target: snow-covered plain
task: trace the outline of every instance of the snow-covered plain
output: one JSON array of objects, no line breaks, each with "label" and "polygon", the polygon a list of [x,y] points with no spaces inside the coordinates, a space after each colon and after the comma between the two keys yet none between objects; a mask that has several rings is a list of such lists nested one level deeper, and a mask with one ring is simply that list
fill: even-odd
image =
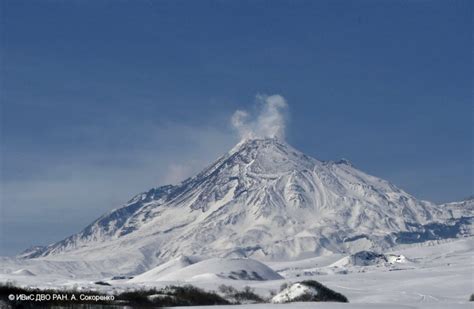
[{"label": "snow-covered plain", "polygon": [[[350,304],[318,303],[318,308],[472,308],[468,301],[469,297],[474,291],[474,237],[467,238],[449,241],[435,241],[395,248],[390,254],[405,256],[409,262],[396,263],[382,262],[367,266],[359,266],[348,263],[336,263],[348,257],[339,255],[320,257],[294,261],[272,262],[265,265],[261,262],[242,259],[213,259],[202,261],[196,258],[180,258],[149,271],[132,279],[127,278],[114,280],[110,277],[102,277],[99,272],[92,276],[87,275],[74,277],[71,273],[67,274],[67,267],[71,271],[76,271],[71,264],[64,263],[61,276],[58,272],[51,273],[51,269],[57,267],[56,263],[39,260],[2,259],[0,271],[0,282],[10,281],[22,286],[55,287],[71,287],[75,286],[80,288],[113,291],[121,291],[132,288],[155,287],[189,283],[207,290],[217,290],[220,284],[230,285],[238,289],[249,286],[263,297],[270,298],[272,292],[279,292],[282,284],[314,279],[349,298]],[[248,280],[218,275],[224,271],[230,272],[244,270],[248,273],[254,272],[263,277],[258,280]],[[278,308],[311,308],[309,304],[298,303],[289,305],[278,305]],[[276,304],[244,305],[245,308],[270,308]],[[96,280],[107,281],[112,286],[102,286],[94,284]],[[49,269],[50,274],[43,273]]]}]

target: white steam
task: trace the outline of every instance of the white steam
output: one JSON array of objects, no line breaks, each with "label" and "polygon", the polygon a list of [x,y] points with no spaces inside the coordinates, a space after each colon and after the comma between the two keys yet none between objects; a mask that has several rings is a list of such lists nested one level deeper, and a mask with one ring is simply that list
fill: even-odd
[{"label": "white steam", "polygon": [[284,139],[285,131],[285,116],[287,108],[287,104],[284,98],[279,95],[274,95],[268,96],[258,95],[257,100],[259,104],[258,109],[258,113],[253,118],[247,111],[239,110],[235,111],[231,119],[232,125],[238,132],[242,139],[249,138],[275,138]]}]

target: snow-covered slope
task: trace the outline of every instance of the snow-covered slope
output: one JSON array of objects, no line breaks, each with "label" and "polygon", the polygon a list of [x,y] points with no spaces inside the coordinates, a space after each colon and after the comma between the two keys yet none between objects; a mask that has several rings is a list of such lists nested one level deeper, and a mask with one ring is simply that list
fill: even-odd
[{"label": "snow-covered slope", "polygon": [[469,216],[469,214],[473,215],[474,211],[474,196],[472,196],[462,201],[448,203],[442,204],[440,205],[443,210],[444,211],[448,210],[450,213],[452,217],[456,217]]},{"label": "snow-covered slope", "polygon": [[300,298],[305,295],[317,295],[318,291],[315,289],[306,285],[299,283],[295,283],[288,287],[283,290],[272,298],[271,301],[273,303],[286,303],[294,301],[296,299]]},{"label": "snow-covered slope", "polygon": [[276,280],[284,278],[264,264],[252,259],[234,259],[212,258],[194,264],[185,266],[170,272],[163,272],[163,268],[161,265],[130,280],[129,283],[134,283],[156,281],[185,281],[208,280],[222,279],[241,280],[255,280],[259,281],[268,280]]},{"label": "snow-covered slope", "polygon": [[437,205],[417,199],[388,182],[358,170],[347,161],[320,161],[305,155],[278,139],[249,139],[241,142],[199,174],[176,185],[163,186],[138,195],[122,207],[105,214],[82,231],[48,247],[38,247],[23,253],[22,258],[40,257],[50,260],[112,261],[111,267],[119,267],[121,273],[139,273],[179,256],[232,257],[249,257],[262,260],[279,260],[365,250],[379,251],[397,244],[472,234],[473,207]]},{"label": "snow-covered slope", "polygon": [[158,266],[133,278],[130,282],[139,282],[154,281],[158,281],[162,277],[166,276],[180,270],[184,268],[200,261],[200,259],[195,257],[180,256],[180,257],[173,259]]}]

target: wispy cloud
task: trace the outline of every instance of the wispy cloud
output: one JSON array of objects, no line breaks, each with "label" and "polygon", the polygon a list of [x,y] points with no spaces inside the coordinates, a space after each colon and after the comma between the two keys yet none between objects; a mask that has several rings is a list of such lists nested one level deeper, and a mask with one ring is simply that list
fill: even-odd
[{"label": "wispy cloud", "polygon": [[[134,195],[151,188],[171,183],[178,183],[186,178],[195,174],[223,154],[237,142],[235,135],[229,128],[217,128],[204,125],[186,125],[174,123],[158,125],[138,125],[134,128],[127,127],[127,132],[105,132],[91,128],[81,128],[74,132],[67,132],[74,138],[80,136],[91,143],[74,149],[64,149],[63,154],[59,151],[49,151],[42,153],[38,151],[15,153],[16,149],[9,149],[8,158],[3,158],[9,165],[10,172],[1,179],[2,194],[1,199],[1,225],[8,226],[8,235],[17,235],[11,248],[2,248],[0,243],[0,255],[16,253],[29,245],[50,243],[78,231],[103,213],[122,205]],[[117,144],[111,145],[106,142],[112,138],[121,139]],[[56,226],[55,232],[45,233],[48,229],[52,230]],[[0,238],[7,237],[0,234]],[[103,138],[105,145],[101,143]]]}]

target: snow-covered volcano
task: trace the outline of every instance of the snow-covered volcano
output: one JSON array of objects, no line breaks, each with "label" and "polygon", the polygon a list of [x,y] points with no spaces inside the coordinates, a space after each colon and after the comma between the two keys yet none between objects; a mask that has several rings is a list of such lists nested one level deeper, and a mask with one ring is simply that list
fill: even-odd
[{"label": "snow-covered volcano", "polygon": [[358,170],[347,161],[322,161],[309,157],[277,139],[248,139],[241,142],[199,174],[176,185],[162,186],[137,195],[122,207],[105,214],[79,233],[46,247],[37,247],[22,254],[24,258],[45,257],[54,259],[67,257],[84,261],[115,261],[114,267],[125,272],[141,272],[168,260],[184,255],[195,255],[213,257],[250,257],[262,260],[275,260],[328,254],[334,252],[356,252],[362,250],[378,250],[390,247],[398,243],[414,242],[445,237],[456,237],[463,233],[471,233],[471,219],[473,215],[472,207],[457,207],[455,211],[449,211],[449,204],[445,207],[417,199],[388,182]]}]

